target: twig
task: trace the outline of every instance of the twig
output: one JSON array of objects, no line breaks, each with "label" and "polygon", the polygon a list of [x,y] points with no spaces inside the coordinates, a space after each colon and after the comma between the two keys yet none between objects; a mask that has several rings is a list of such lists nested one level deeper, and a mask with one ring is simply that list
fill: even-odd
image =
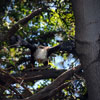
[{"label": "twig", "polygon": [[[29,94],[30,95],[32,95],[31,91],[23,85],[25,84],[20,82],[22,81],[16,79],[16,78],[11,75],[0,68],[0,72],[4,73],[5,75],[5,76],[9,77],[9,78],[17,83],[19,83]],[[22,84],[20,84],[20,83],[21,83]]]},{"label": "twig", "polygon": [[16,89],[11,86],[9,86],[10,89],[16,93],[16,95],[21,96],[19,97],[24,98],[24,96],[19,93]]},{"label": "twig", "polygon": [[51,97],[61,90],[68,86],[70,83],[71,82],[67,82],[62,84],[61,85],[54,89],[50,92],[48,97],[50,98]]}]

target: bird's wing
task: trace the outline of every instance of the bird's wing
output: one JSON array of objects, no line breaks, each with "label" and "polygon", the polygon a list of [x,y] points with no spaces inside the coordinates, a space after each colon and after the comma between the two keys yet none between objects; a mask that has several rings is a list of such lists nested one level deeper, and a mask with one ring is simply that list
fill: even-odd
[{"label": "bird's wing", "polygon": [[[23,46],[30,49],[31,51],[35,51],[37,47],[35,45],[31,45],[30,43],[23,39],[18,35],[18,36],[13,37],[12,36],[11,41],[14,41],[14,44],[16,42],[16,44],[13,45],[17,46]],[[16,41],[15,41],[15,40],[16,40]]]},{"label": "bird's wing", "polygon": [[48,51],[48,56],[49,56],[53,53],[59,51],[61,49],[61,45],[57,45],[57,46],[49,48]]},{"label": "bird's wing", "polygon": [[53,53],[59,51],[67,51],[69,53],[74,53],[75,52],[74,48],[75,50],[75,41],[71,40],[68,40],[54,47],[49,48],[48,51],[48,56],[49,56]]}]

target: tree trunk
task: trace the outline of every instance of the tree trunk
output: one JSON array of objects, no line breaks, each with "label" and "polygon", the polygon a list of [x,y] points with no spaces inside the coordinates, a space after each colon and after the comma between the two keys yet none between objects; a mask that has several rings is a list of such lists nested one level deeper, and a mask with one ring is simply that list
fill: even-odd
[{"label": "tree trunk", "polygon": [[72,5],[74,12],[75,16],[76,32],[76,50],[79,55],[80,60],[84,70],[85,78],[87,83],[88,95],[88,100],[100,100],[100,0],[72,0]]}]

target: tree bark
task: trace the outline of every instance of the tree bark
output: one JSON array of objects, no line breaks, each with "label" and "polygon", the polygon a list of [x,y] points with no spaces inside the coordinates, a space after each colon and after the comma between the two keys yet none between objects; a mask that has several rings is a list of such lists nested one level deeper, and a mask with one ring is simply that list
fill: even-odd
[{"label": "tree bark", "polygon": [[76,32],[76,50],[78,54],[85,73],[84,74],[87,83],[88,95],[88,100],[100,100],[100,0],[72,0],[72,5],[74,12],[75,16]]}]

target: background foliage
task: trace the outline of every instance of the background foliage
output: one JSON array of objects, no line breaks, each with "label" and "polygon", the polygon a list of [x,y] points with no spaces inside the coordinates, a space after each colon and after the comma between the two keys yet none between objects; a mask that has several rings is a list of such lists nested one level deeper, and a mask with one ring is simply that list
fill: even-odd
[{"label": "background foliage", "polygon": [[[48,10],[45,10],[40,14],[31,19],[28,23],[24,25],[20,25],[19,29],[16,33],[16,35],[20,35],[22,38],[26,40],[32,44],[48,46],[55,46],[61,42],[61,41],[65,41],[70,39],[75,36],[75,23],[74,16],[72,10],[72,6],[69,0],[18,0],[0,0],[0,8],[1,6],[0,13],[0,34],[4,35],[5,34],[7,33],[9,29],[21,19],[27,16],[33,12],[34,11],[45,6],[48,6]],[[10,45],[10,37],[9,40],[0,41],[1,48],[0,53],[0,68],[7,71],[10,75],[13,74],[18,74],[22,72],[31,68],[32,68],[31,64],[30,63],[30,55],[23,54],[24,51],[25,53],[28,49],[21,47],[15,48],[11,48]],[[65,88],[61,91],[60,91],[49,100],[76,100],[82,100],[86,92],[86,88],[84,83],[84,79],[74,76],[73,76],[71,80],[66,80],[71,83]],[[67,52],[58,52],[55,56],[51,57],[50,56],[49,65],[51,65],[51,68],[60,69],[66,69],[66,70],[75,66],[79,64],[79,60],[75,58],[72,54],[67,54]],[[0,92],[1,96],[0,98],[19,98],[23,95],[25,97],[29,96],[25,90],[19,83],[13,84],[10,85],[12,86],[8,86],[1,78],[0,87],[1,85],[1,90]],[[25,85],[32,93],[32,94],[36,93],[49,84],[55,79],[51,79],[41,80],[35,80],[30,82],[26,81]],[[43,65],[36,62],[34,67],[40,67]],[[5,86],[6,84],[7,88],[5,90]],[[21,95],[18,94],[23,94]]]}]

